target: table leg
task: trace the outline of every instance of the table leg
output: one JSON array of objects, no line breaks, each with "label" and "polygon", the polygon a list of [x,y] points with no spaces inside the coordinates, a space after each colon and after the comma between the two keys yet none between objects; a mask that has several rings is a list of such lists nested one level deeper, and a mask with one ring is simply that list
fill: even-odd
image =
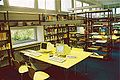
[{"label": "table leg", "polygon": [[64,69],[65,80],[68,80],[68,78],[69,72],[68,74],[67,69]]},{"label": "table leg", "polygon": [[87,75],[88,74],[87,69],[87,60],[85,63],[85,75]]}]

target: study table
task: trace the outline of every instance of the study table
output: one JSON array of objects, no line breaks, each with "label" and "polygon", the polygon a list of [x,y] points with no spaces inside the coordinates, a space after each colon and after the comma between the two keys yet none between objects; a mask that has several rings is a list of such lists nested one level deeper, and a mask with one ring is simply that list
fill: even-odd
[{"label": "study table", "polygon": [[22,53],[27,56],[35,59],[41,61],[46,62],[46,63],[54,65],[60,67],[67,69],[68,69],[73,66],[80,62],[88,57],[92,54],[94,54],[90,52],[86,52],[81,49],[77,48],[73,48],[69,54],[69,55],[74,56],[76,56],[76,58],[66,58],[66,61],[62,62],[62,63],[49,60],[49,53],[43,53],[42,55],[38,56],[33,56],[26,53],[26,51],[20,51],[20,53]]}]

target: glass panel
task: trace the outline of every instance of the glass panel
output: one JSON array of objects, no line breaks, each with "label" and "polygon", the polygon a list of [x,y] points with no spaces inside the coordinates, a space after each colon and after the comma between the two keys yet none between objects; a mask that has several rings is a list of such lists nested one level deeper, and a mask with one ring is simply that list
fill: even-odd
[{"label": "glass panel", "polygon": [[96,8],[92,8],[93,11],[97,9]]},{"label": "glass panel", "polygon": [[[90,5],[86,3],[83,3],[83,7],[88,6]],[[89,11],[89,9],[83,9],[83,12],[85,12]]]},{"label": "glass panel", "polygon": [[23,7],[34,8],[34,0],[9,0],[9,4],[10,6],[14,6]]},{"label": "glass panel", "polygon": [[115,8],[112,8],[113,14],[115,14]]},{"label": "glass panel", "polygon": [[4,5],[3,0],[0,0],[0,5]]},{"label": "glass panel", "polygon": [[38,0],[38,8],[41,9],[45,9],[45,0]]},{"label": "glass panel", "polygon": [[120,14],[120,8],[116,8],[116,14]]},{"label": "glass panel", "polygon": [[82,2],[78,1],[76,1],[76,7],[82,7]]},{"label": "glass panel", "polygon": [[82,12],[82,10],[76,10],[77,13]]},{"label": "glass panel", "polygon": [[55,0],[46,0],[46,9],[51,10],[55,10]]},{"label": "glass panel", "polygon": [[83,9],[83,12],[85,12],[89,11],[89,9]]},{"label": "glass panel", "polygon": [[[82,2],[75,0],[74,1],[74,8],[78,7],[82,7]],[[82,12],[82,10],[76,10],[75,12],[80,13],[78,12]]]},{"label": "glass panel", "polygon": [[85,3],[83,3],[83,6],[89,6],[89,4]]},{"label": "glass panel", "polygon": [[61,11],[65,11],[68,12],[68,9],[72,8],[72,0],[61,0]]},{"label": "glass panel", "polygon": [[36,36],[35,32],[36,34],[36,28],[21,28],[23,29],[20,28],[18,29],[11,29],[11,33],[12,41],[13,44],[26,43],[27,42],[36,41],[37,40]]}]

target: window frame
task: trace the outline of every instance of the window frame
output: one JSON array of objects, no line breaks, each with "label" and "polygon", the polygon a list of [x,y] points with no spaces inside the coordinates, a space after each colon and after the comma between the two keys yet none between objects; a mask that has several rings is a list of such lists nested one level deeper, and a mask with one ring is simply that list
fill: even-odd
[{"label": "window frame", "polygon": [[[21,41],[13,43],[12,41],[13,46],[14,45],[22,44],[30,42],[38,41],[37,34],[37,27],[29,27],[25,26],[27,27],[12,27],[10,28],[12,34],[12,31],[12,30],[16,30],[29,29],[34,29],[34,36],[35,34],[34,39],[30,40]],[[12,40],[12,35],[11,33],[11,42]]]}]

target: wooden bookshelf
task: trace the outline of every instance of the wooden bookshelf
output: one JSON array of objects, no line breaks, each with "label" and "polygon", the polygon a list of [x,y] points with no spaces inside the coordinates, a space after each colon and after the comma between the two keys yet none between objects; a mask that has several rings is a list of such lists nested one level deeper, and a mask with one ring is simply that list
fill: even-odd
[{"label": "wooden bookshelf", "polygon": [[60,24],[53,22],[53,25],[51,22],[50,24],[48,23],[44,25],[43,23],[44,27],[44,41],[46,41],[50,42],[54,44],[59,43],[64,43],[69,45],[69,33],[75,31],[76,31],[76,26],[72,24],[62,24],[64,23]]},{"label": "wooden bookshelf", "polygon": [[69,15],[65,13],[58,13],[57,16],[57,21],[60,21],[69,20]]},{"label": "wooden bookshelf", "polygon": [[68,30],[67,32],[67,25],[62,25],[58,24],[56,25],[48,25],[44,26],[44,41],[50,42],[54,44],[57,43],[64,43],[64,39],[66,34],[67,34]]},{"label": "wooden bookshelf", "polygon": [[[86,18],[85,22],[86,24],[85,30],[86,34],[85,32],[86,43],[85,50],[88,51],[93,51],[98,50],[102,52],[106,52],[107,53],[104,53],[108,55],[111,51],[110,46],[112,46],[112,16],[113,18],[112,13],[112,11],[110,10],[103,10],[99,11],[92,11],[84,13],[87,15],[85,16]],[[99,14],[103,13],[103,14],[107,13],[108,14],[103,17],[95,17],[92,15],[98,13],[96,14],[100,13]],[[102,42],[105,41],[104,43]],[[100,42],[101,40],[101,44]]]},{"label": "wooden bookshelf", "polygon": [[85,38],[84,34],[81,34],[77,32],[70,32],[69,35],[69,40],[70,38],[69,43],[71,47],[77,47],[80,48],[78,47],[84,48],[85,42]]},{"label": "wooden bookshelf", "polygon": [[[11,42],[10,38],[11,40],[10,36],[10,32],[8,24],[4,22],[0,22],[0,63],[5,63],[3,64],[5,65],[1,64],[0,67],[1,67],[9,65],[11,65],[11,50],[12,52],[11,46]],[[6,57],[6,55],[7,55],[7,56]],[[5,61],[6,62],[4,62],[4,61]]]}]

